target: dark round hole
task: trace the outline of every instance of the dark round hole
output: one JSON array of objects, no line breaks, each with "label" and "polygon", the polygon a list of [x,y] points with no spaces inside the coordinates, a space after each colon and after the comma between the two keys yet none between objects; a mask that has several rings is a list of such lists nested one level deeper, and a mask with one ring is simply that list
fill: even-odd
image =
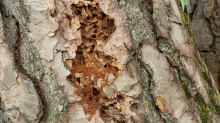
[{"label": "dark round hole", "polygon": [[71,74],[66,77],[66,78],[68,81],[75,82],[74,78],[75,77]]},{"label": "dark round hole", "polygon": [[118,71],[120,70],[116,67],[113,68],[117,71]]},{"label": "dark round hole", "polygon": [[94,96],[98,96],[100,92],[95,88],[93,86],[93,94]]},{"label": "dark round hole", "polygon": [[102,106],[101,109],[102,113],[106,113],[104,112],[107,111],[109,108],[106,106]]},{"label": "dark round hole", "polygon": [[124,100],[124,97],[122,95],[118,95],[117,98],[117,99],[119,102]]},{"label": "dark round hole", "polygon": [[96,38],[96,34],[95,36],[94,34],[90,37],[95,38]]},{"label": "dark round hole", "polygon": [[90,17],[85,18],[88,20],[90,20]]},{"label": "dark round hole", "polygon": [[87,94],[85,93],[83,93],[83,96],[87,96]]},{"label": "dark round hole", "polygon": [[89,100],[92,101],[92,97],[89,97]]},{"label": "dark round hole", "polygon": [[134,103],[130,106],[130,110],[133,112],[137,112],[138,109],[138,105],[140,104]]},{"label": "dark round hole", "polygon": [[93,51],[94,50],[90,50],[89,53],[92,53]]},{"label": "dark round hole", "polygon": [[103,18],[107,17],[106,16],[106,14],[104,13],[102,13]]},{"label": "dark round hole", "polygon": [[75,13],[76,15],[80,15],[81,13],[80,9],[79,11],[78,9]]},{"label": "dark round hole", "polygon": [[67,19],[69,20],[73,20],[72,19],[71,17],[67,15]]},{"label": "dark round hole", "polygon": [[81,82],[80,79],[81,78],[76,78],[79,83]]},{"label": "dark round hole", "polygon": [[104,36],[103,39],[106,40],[107,38],[108,37]]},{"label": "dark round hole", "polygon": [[97,17],[97,14],[92,14],[93,17]]},{"label": "dark round hole", "polygon": [[88,52],[91,53],[94,51],[95,45],[90,46],[92,47],[90,51]]}]

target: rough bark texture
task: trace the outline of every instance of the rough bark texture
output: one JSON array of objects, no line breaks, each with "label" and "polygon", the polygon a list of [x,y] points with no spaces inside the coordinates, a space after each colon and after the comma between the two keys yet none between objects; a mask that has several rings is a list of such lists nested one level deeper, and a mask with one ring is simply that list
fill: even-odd
[{"label": "rough bark texture", "polygon": [[219,19],[220,1],[218,0],[204,0],[200,1],[194,0],[190,1],[188,0],[186,2],[186,7],[185,11],[187,12],[188,16],[190,19],[191,27],[194,37],[196,43],[196,47],[201,53],[202,57],[206,63],[209,70],[213,76],[214,79],[219,89],[220,78],[219,74],[220,70],[219,47],[219,39],[220,35],[219,24],[220,20]]},{"label": "rough bark texture", "polygon": [[218,87],[218,59],[219,14],[219,0],[205,0],[201,2],[197,0],[186,1],[185,9],[187,14],[182,10],[181,2],[177,0],[0,0],[0,91],[2,103],[0,113],[0,122],[29,123],[100,123],[147,123],[170,123],[174,122],[179,123],[220,123],[220,103]]}]

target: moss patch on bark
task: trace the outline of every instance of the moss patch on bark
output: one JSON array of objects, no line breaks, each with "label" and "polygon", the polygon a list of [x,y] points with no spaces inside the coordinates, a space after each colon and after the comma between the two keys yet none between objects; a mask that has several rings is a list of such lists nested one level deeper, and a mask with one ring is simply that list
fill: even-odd
[{"label": "moss patch on bark", "polygon": [[193,54],[193,58],[200,71],[200,72],[205,83],[205,85],[210,97],[210,101],[213,105],[214,108],[218,115],[220,115],[220,106],[219,97],[217,93],[217,92],[213,86],[211,82],[211,79],[205,68],[204,62],[203,64],[200,60],[199,62],[199,59],[197,57],[195,51]]}]

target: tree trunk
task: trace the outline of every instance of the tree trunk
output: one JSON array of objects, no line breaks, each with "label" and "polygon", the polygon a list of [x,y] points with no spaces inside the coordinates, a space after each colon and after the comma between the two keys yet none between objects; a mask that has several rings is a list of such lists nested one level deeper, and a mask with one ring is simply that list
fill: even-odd
[{"label": "tree trunk", "polygon": [[220,103],[218,87],[218,73],[220,65],[214,63],[218,56],[218,41],[219,31],[218,20],[219,2],[215,0],[192,1],[186,0],[185,13],[179,0],[0,0],[0,84],[1,102],[0,121],[4,123],[38,123],[118,123],[160,123],[164,122],[191,123],[201,122],[206,123],[211,122],[216,123],[220,122]]},{"label": "tree trunk", "polygon": [[219,89],[220,89],[220,56],[219,58],[220,51],[220,47],[219,49],[220,43],[220,28],[218,23],[220,22],[220,21],[218,13],[220,12],[219,5],[220,7],[220,1],[218,0],[211,0],[209,1],[205,0],[201,1],[197,0],[190,0],[192,1],[187,0],[186,3],[186,9],[185,9],[187,13],[189,18],[190,18],[192,31],[193,32],[197,50],[199,50],[202,56],[202,57],[206,63],[208,68],[214,79]]}]

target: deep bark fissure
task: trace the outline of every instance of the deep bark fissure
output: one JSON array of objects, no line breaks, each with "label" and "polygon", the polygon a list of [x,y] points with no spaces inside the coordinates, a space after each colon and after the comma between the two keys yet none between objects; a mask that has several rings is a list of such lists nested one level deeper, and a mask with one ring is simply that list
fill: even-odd
[{"label": "deep bark fissure", "polygon": [[[143,88],[145,88],[149,91],[147,93],[149,94],[151,98],[154,99],[153,95],[149,92],[151,92],[151,87],[153,84],[154,83],[152,79],[152,75],[150,74],[153,74],[149,72],[149,66],[148,68],[146,67],[147,65],[142,62],[140,58],[138,58],[138,55],[134,55],[137,57],[135,58],[138,64],[137,63],[138,67],[138,68],[142,68],[142,69],[138,71],[141,72],[143,71],[146,72],[148,76],[147,76],[149,80],[149,82],[146,88],[144,85]],[[160,113],[160,111],[158,107],[157,105],[156,107],[156,102],[157,101],[153,100],[152,103],[154,107],[158,114]],[[143,77],[142,79],[141,77],[142,81],[143,83],[144,81]],[[164,121],[166,120],[164,119],[163,119]],[[136,54],[138,54],[137,52]]]},{"label": "deep bark fissure", "polygon": [[[137,64],[142,64],[141,59],[141,54],[139,54],[139,50],[137,51],[136,49],[140,49],[143,42],[150,42],[155,46],[157,46],[158,42],[153,42],[152,40],[155,36],[155,32],[154,28],[151,28],[151,26],[154,27],[153,20],[152,16],[151,16],[148,15],[150,14],[152,15],[153,11],[153,2],[151,1],[147,1],[147,7],[145,4],[146,1],[141,0],[137,1],[137,3],[133,1],[126,1],[126,2],[123,0],[124,1],[120,1],[119,5],[122,7],[125,7],[127,16],[129,17],[128,21],[126,25],[130,30],[131,35],[134,46],[131,52],[134,53],[137,60]],[[162,120],[165,122],[173,122],[172,118],[169,115],[165,115],[161,116],[161,115],[157,109],[159,108],[156,106],[155,99],[151,93],[151,91],[149,89],[153,84],[152,79],[150,76],[152,76],[152,72],[148,72],[150,71],[149,69],[151,68],[146,69],[146,64],[144,67],[145,69],[141,70],[143,72],[143,76],[147,76],[148,77],[141,81],[143,81],[143,85],[145,83],[146,85],[145,81],[150,81],[150,83],[147,83],[148,85],[147,90],[149,95],[142,95],[143,97],[141,98],[148,98],[150,99],[146,100],[150,102],[145,102],[150,111],[148,112],[146,112],[145,116],[147,117],[147,121],[152,123],[153,122],[158,122]],[[148,21],[152,25],[150,26],[149,26],[141,21],[141,19],[136,19],[140,16]],[[144,12],[144,16],[134,13],[137,15],[133,15],[130,13],[133,13],[132,10],[135,11],[139,11],[142,15]],[[143,30],[141,29],[145,27],[147,27],[148,28]],[[146,33],[144,35],[140,35],[144,32]],[[151,37],[149,38],[148,36],[149,32]],[[152,110],[156,111],[156,113],[152,111]],[[155,108],[150,108],[152,106]],[[148,76],[149,77],[151,78],[149,80]],[[132,5],[132,9],[130,8]],[[143,94],[145,91],[141,93]],[[141,23],[137,22],[140,21]],[[135,34],[133,32],[134,30]]]},{"label": "deep bark fissure", "polygon": [[[173,46],[168,47],[170,48],[173,49],[174,54],[173,55],[177,53],[178,54],[176,60],[172,59],[174,57],[167,52],[166,54],[166,51],[162,51],[159,45],[165,43],[158,43],[157,48],[158,52],[159,50],[161,54],[164,54],[171,68],[171,71],[173,71],[179,82],[180,82],[183,89],[188,100],[194,99],[193,100],[198,104],[197,107],[198,112],[199,110],[200,117],[202,121],[204,123],[209,121],[211,116],[209,115],[211,107],[206,104],[203,98],[200,93],[196,90],[195,90],[191,88],[195,88],[195,82],[193,82],[185,71],[181,68],[179,67],[183,66],[181,62],[180,61],[176,61],[180,59],[180,54],[178,50]],[[159,41],[163,39],[163,38],[164,37],[160,38],[161,37],[157,38],[157,42],[161,42]],[[213,86],[212,85],[209,78],[208,81],[209,86]],[[169,44],[169,40],[165,38],[165,42],[166,40]],[[194,95],[190,94],[192,93],[196,93]],[[206,76],[205,78],[207,78]]]},{"label": "deep bark fissure", "polygon": [[[203,112],[207,114],[209,113],[207,112],[217,113],[219,115],[220,111],[219,113],[219,96],[217,92],[217,90],[215,90],[214,84],[213,84],[211,79],[210,74],[206,69],[206,66],[203,60],[199,59],[198,59],[200,55],[201,54],[197,53],[196,47],[194,44],[194,48],[195,48],[193,52],[193,59],[199,69],[199,71],[203,80],[206,85],[207,86],[205,86],[207,90],[209,95],[210,101],[212,104],[210,107],[207,103],[207,106],[206,104],[207,110]],[[183,17],[188,24],[187,25],[189,25],[191,20],[190,20],[187,18],[185,13],[182,13],[182,19]],[[189,32],[192,33],[191,30],[191,29],[190,29],[186,31],[188,31],[188,37],[190,37],[194,40],[192,41],[195,42],[194,36],[191,34],[190,36]],[[204,19],[203,15],[198,17],[195,15],[196,17],[190,19]],[[194,6],[193,15],[191,12],[192,16],[193,16],[197,6],[198,2],[198,0]],[[204,119],[207,115],[203,117],[200,117]],[[195,99],[203,99],[198,97],[198,98]],[[205,10],[203,9],[202,9],[202,11]],[[186,26],[186,23],[184,23],[185,25]],[[203,8],[205,6],[201,7]],[[210,21],[211,20],[207,21],[210,22]],[[209,110],[212,109],[212,111]],[[206,17],[205,20],[207,19]],[[210,115],[209,118],[211,117]],[[212,2],[211,0],[210,2]],[[190,26],[192,26],[191,24]],[[198,10],[197,11],[198,13]]]},{"label": "deep bark fissure", "polygon": [[[51,108],[52,103],[56,102],[58,100],[51,99],[45,96],[52,96],[46,94],[44,89],[48,89],[44,87],[41,86],[46,83],[42,83],[43,79],[48,78],[47,72],[46,74],[42,69],[40,70],[41,74],[39,78],[34,74],[31,73],[37,71],[30,71],[30,69],[27,69],[26,65],[28,65],[24,63],[25,60],[32,63],[33,64],[37,61],[34,61],[38,58],[37,54],[34,54],[26,53],[31,56],[25,56],[26,57],[32,57],[29,59],[24,59],[24,55],[22,56],[23,58],[21,58],[21,52],[19,51],[24,50],[23,48],[28,49],[27,51],[31,50],[31,52],[35,52],[36,48],[32,46],[32,41],[26,41],[28,40],[26,36],[27,32],[29,31],[25,22],[19,22],[15,16],[18,16],[16,15],[7,15],[10,13],[6,13],[5,8],[3,1],[0,1],[1,6],[3,6],[0,10],[1,10],[4,26],[4,27],[11,23],[8,22],[10,21],[5,21],[5,18],[10,18],[8,17],[15,18],[13,19],[17,21],[16,22],[14,26],[17,27],[16,32],[17,33],[9,32],[11,31],[6,31],[7,29],[10,30],[10,28],[2,28],[5,30],[4,32],[6,36],[5,40],[8,45],[10,50],[13,55],[14,61],[15,71],[20,72],[25,75],[28,79],[30,79],[34,86],[43,105],[43,115],[40,119],[39,122],[43,122],[48,121],[49,117],[53,119],[51,120],[63,120],[63,117],[59,117],[58,115],[61,115],[62,112],[61,112],[57,114],[57,118],[49,116],[54,112],[49,111],[55,109]],[[28,19],[26,9],[22,8],[26,5],[22,5],[23,1],[19,0],[20,3],[18,4],[22,4],[19,9],[23,9],[22,14],[24,14],[26,19]],[[14,35],[17,37],[12,39],[10,38],[7,40],[8,37],[12,36]],[[64,103],[64,107],[63,110],[65,111],[67,107],[66,108]],[[48,75],[51,77],[55,76],[53,75]],[[21,49],[21,45],[23,45],[23,46]],[[24,115],[26,114],[21,114]]]},{"label": "deep bark fissure", "polygon": [[18,70],[25,75],[32,81],[35,86],[34,86],[37,91],[40,98],[42,102],[43,106],[43,115],[40,120],[39,122],[41,122],[45,120],[46,118],[47,120],[48,112],[48,102],[46,102],[45,94],[44,96],[42,93],[43,91],[40,85],[40,80],[38,80],[34,78],[27,74],[25,70],[22,68],[21,64],[22,64],[20,60],[20,51],[19,53],[20,49],[21,41],[22,40],[20,28],[19,22],[17,20],[16,26],[17,24],[18,32],[18,38],[16,42],[15,41],[14,51],[15,65],[17,69]]},{"label": "deep bark fissure", "polygon": [[[34,86],[37,91],[39,96],[41,100],[43,105],[44,105],[44,106],[43,112],[44,116],[40,118],[42,119],[39,121],[41,121],[47,117],[47,115],[46,115],[48,111],[48,109],[46,108],[48,108],[44,95],[40,94],[42,93],[42,90],[39,84],[40,83],[39,80],[36,79],[27,74],[25,70],[22,68],[21,64],[22,64],[20,60],[20,51],[19,53],[22,38],[21,36],[21,32],[20,25],[18,21],[15,17],[11,16],[12,18],[16,20],[15,26],[17,27],[17,34],[14,35],[17,35],[17,38],[14,44],[12,42],[8,42],[9,48],[10,48],[14,58],[14,63],[16,64],[14,64],[16,71],[20,72],[30,79],[33,83],[36,86]],[[7,21],[4,21],[5,19],[3,18],[7,18],[11,15],[7,16],[5,13],[4,5],[1,0],[0,2],[0,6],[1,4],[0,9],[1,7],[0,12],[1,12],[3,16],[2,15],[3,19],[4,25],[7,25]],[[8,32],[4,31],[5,34],[3,35],[6,35],[10,34],[10,32]],[[7,32],[8,34],[6,34]],[[7,37],[6,38],[7,40]]]}]

